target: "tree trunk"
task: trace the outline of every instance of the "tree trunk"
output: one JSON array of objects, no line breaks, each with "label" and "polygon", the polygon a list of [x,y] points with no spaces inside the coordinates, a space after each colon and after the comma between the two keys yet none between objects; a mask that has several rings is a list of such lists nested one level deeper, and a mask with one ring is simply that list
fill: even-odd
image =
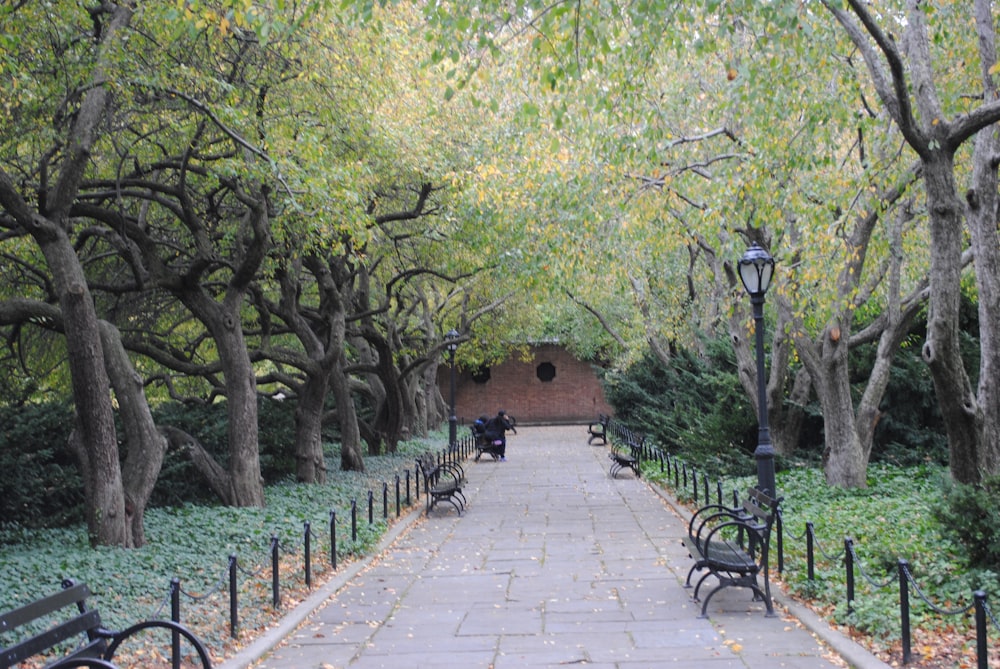
[{"label": "tree trunk", "polygon": [[110,385],[106,370],[97,317],[88,287],[74,249],[61,229],[52,225],[52,241],[39,241],[53,276],[63,316],[76,416],[75,436],[71,440],[81,466],[85,489],[87,525],[91,544],[95,546],[125,546],[129,544],[125,500],[111,400]]},{"label": "tree trunk", "polygon": [[355,471],[364,472],[365,468],[361,445],[361,433],[350,385],[350,379],[346,371],[344,357],[340,356],[330,379],[330,387],[334,396],[339,424],[341,440],[341,470],[346,471]]},{"label": "tree trunk", "polygon": [[235,507],[235,501],[231,498],[232,490],[229,473],[216,462],[195,437],[177,428],[170,426],[162,426],[158,429],[168,443],[168,448],[185,453],[219,499],[226,505]]},{"label": "tree trunk", "polygon": [[92,10],[94,16],[100,16],[104,28],[96,46],[92,79],[95,85],[81,88],[85,92],[64,125],[53,128],[59,136],[49,157],[52,161],[47,171],[56,176],[53,182],[45,182],[45,192],[32,192],[30,197],[39,203],[35,212],[5,172],[0,169],[0,205],[39,245],[52,275],[52,285],[63,315],[71,380],[76,412],[76,428],[71,439],[71,448],[77,453],[83,475],[88,532],[92,545],[122,546],[127,544],[125,505],[108,378],[104,363],[96,312],[83,269],[68,234],[69,213],[77,196],[110,100],[110,92],[103,83],[109,78],[107,53],[117,48],[132,19],[130,7],[108,3]]},{"label": "tree trunk", "polygon": [[[978,400],[983,412],[983,427],[978,466],[981,475],[995,475],[1000,473],[1000,385],[996,381],[1000,372],[1000,241],[997,228],[998,192],[997,157],[1000,153],[1000,141],[994,125],[978,132],[974,143],[972,185],[966,195],[967,216],[974,256],[974,266],[978,290],[980,357]],[[984,103],[995,103],[1000,97],[993,73],[997,63],[997,47],[992,15],[993,2],[979,0],[975,3],[976,23],[979,36],[981,60],[981,79],[984,84]]]},{"label": "tree trunk", "polygon": [[979,463],[980,443],[984,419],[961,357],[959,324],[960,316],[962,251],[964,234],[960,203],[956,196],[952,158],[944,152],[937,152],[932,159],[924,160],[924,180],[926,186],[931,245],[930,296],[926,340],[922,354],[930,369],[949,442],[951,474],[960,483],[976,483],[980,481]]},{"label": "tree trunk", "polygon": [[327,469],[322,446],[322,427],[326,395],[329,384],[330,371],[311,370],[298,390],[298,404],[295,414],[295,433],[296,477],[299,482],[324,484],[327,478]]},{"label": "tree trunk", "polygon": [[862,445],[855,423],[855,415],[848,370],[848,342],[843,332],[850,331],[848,322],[841,327],[837,321],[826,328],[822,336],[822,342],[816,345],[820,352],[820,370],[810,370],[814,387],[818,396],[824,421],[825,446],[823,458],[827,484],[850,488],[863,488],[867,486],[866,472],[870,450]]},{"label": "tree trunk", "polygon": [[229,468],[233,505],[240,507],[259,507],[265,505],[263,479],[260,468],[258,410],[255,374],[243,334],[238,308],[230,308],[230,299],[224,306],[220,327],[210,328],[219,351],[220,360],[224,370],[227,401],[227,433],[230,460]]},{"label": "tree trunk", "polygon": [[101,333],[106,366],[118,403],[118,411],[125,435],[126,453],[122,466],[126,518],[128,534],[125,545],[129,547],[141,547],[145,544],[144,525],[144,513],[160,472],[168,441],[157,430],[144,393],[143,380],[135,370],[122,344],[119,331],[109,323],[101,320]]}]

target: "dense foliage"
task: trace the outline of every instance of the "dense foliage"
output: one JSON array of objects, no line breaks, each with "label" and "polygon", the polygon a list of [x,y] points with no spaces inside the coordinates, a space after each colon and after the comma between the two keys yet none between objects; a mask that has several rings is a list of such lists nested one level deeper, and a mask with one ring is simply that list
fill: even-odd
[{"label": "dense foliage", "polygon": [[1000,477],[989,477],[980,485],[970,485],[951,482],[945,487],[944,493],[931,508],[942,527],[945,535],[964,547],[967,565],[973,569],[984,569],[1000,573],[1000,510],[997,505],[997,497],[1000,492]]},{"label": "dense foliage", "polygon": [[[604,389],[617,417],[639,431],[648,434],[671,452],[687,456],[713,475],[737,476],[751,473],[752,463],[749,459],[757,443],[757,415],[739,385],[731,346],[723,339],[707,342],[701,352],[677,347],[668,366],[651,353],[621,372],[608,372],[604,378]],[[921,359],[922,332],[918,329],[895,357],[890,381],[880,408],[882,413],[873,443],[872,461],[911,466],[926,463],[947,464],[947,444],[926,365]],[[814,397],[805,407],[806,416],[793,457],[796,463],[818,463],[824,448],[822,413]],[[873,345],[860,346],[852,366],[852,382],[858,394],[866,381],[866,366],[870,364]],[[789,458],[777,458],[778,469],[792,466]],[[965,337],[974,343],[968,349],[975,350],[973,333],[967,331]],[[974,320],[965,326],[974,328]]]},{"label": "dense foliage", "polygon": [[[66,527],[83,521],[83,490],[78,465],[67,444],[73,423],[72,406],[64,401],[0,407],[0,423],[5,427],[0,433],[0,488],[6,492],[0,498],[0,517],[4,522],[32,528]],[[295,402],[261,398],[259,403],[260,419],[260,445],[262,473],[267,483],[272,484],[294,478],[295,468],[293,451]],[[213,404],[167,403],[159,406],[154,413],[158,424],[176,427],[194,436],[211,453],[221,461],[226,459],[226,412],[225,401]],[[151,506],[173,506],[195,503],[218,503],[185,452],[168,451],[151,499]],[[331,431],[327,436],[329,444],[336,435]]]},{"label": "dense foliage", "polygon": [[714,473],[744,474],[756,442],[757,422],[753,408],[736,381],[732,348],[723,340],[708,342],[704,356],[687,349],[678,349],[670,365],[666,365],[650,353],[622,372],[609,372],[604,379],[605,392],[617,418],[641,432],[648,434],[670,451],[683,453]]}]

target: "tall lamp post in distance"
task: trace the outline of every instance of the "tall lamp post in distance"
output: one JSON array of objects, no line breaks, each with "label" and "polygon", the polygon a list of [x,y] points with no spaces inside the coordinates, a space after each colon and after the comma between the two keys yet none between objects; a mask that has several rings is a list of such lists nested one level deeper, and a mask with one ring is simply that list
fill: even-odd
[{"label": "tall lamp post in distance", "polygon": [[769,431],[764,361],[763,309],[765,298],[774,270],[775,261],[769,253],[754,241],[741,258],[738,265],[740,277],[746,291],[750,295],[754,321],[756,346],[758,413],[759,423],[758,442],[754,455],[757,465],[758,489],[773,497],[777,497],[775,477],[774,450]]},{"label": "tall lamp post in distance", "polygon": [[450,404],[449,427],[449,448],[454,449],[457,443],[456,390],[455,356],[458,345],[457,340],[460,335],[454,328],[445,334],[446,346],[449,355],[450,375]]}]

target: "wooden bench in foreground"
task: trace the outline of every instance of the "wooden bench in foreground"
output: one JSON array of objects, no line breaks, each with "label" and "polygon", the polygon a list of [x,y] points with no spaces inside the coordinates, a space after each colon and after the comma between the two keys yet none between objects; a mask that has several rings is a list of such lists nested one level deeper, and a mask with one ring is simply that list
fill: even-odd
[{"label": "wooden bench in foreground", "polygon": [[[86,601],[92,593],[86,584],[65,580],[61,590],[13,610],[0,613],[0,639],[22,632],[21,640],[0,647],[0,669],[8,669],[37,656],[52,661],[45,669],[68,669],[80,667],[103,669],[118,669],[112,661],[124,642],[131,641],[129,648],[135,647],[143,661],[134,663],[136,667],[149,667],[150,648],[144,644],[152,638],[160,647],[162,640],[167,642],[164,657],[172,658],[187,667],[200,665],[203,669],[211,669],[210,657],[203,643],[188,629],[173,621],[155,620],[141,622],[121,631],[111,631],[104,627],[97,609],[89,608]],[[182,638],[189,657],[175,656],[171,653],[180,653]],[[152,630],[160,630],[160,635],[150,635]]]}]

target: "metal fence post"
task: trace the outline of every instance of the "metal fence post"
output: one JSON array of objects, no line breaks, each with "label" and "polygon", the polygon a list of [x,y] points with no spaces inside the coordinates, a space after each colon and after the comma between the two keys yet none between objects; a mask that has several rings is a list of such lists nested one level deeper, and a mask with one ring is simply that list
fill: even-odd
[{"label": "metal fence post", "polygon": [[[171,620],[176,623],[180,624],[180,580],[176,577],[171,580],[170,588],[171,596]],[[174,629],[171,634],[171,663],[172,669],[180,669],[180,634]]]},{"label": "metal fence post", "polygon": [[311,589],[311,525],[309,521],[304,521],[304,576],[307,589]]},{"label": "metal fence post", "polygon": [[230,633],[232,638],[236,639],[238,636],[238,590],[237,585],[238,563],[238,559],[236,554],[231,554],[229,560],[229,587],[230,609]]},{"label": "metal fence post", "polygon": [[279,556],[279,541],[277,535],[272,535],[271,540],[272,576],[272,602],[275,609],[280,609],[280,579]]},{"label": "metal fence post", "polygon": [[910,608],[909,604],[908,585],[908,562],[904,559],[898,559],[899,586],[899,595],[901,626],[902,654],[902,660],[903,664],[908,664],[911,660]]},{"label": "metal fence post", "polygon": [[357,542],[357,503],[355,499],[352,499],[351,504],[351,534],[352,542]]},{"label": "metal fence post", "polygon": [[847,595],[847,609],[848,615],[853,614],[853,604],[855,596],[854,567],[853,540],[849,537],[845,539],[845,562]]},{"label": "metal fence post", "polygon": [[330,514],[329,528],[330,538],[331,565],[334,572],[337,568],[337,547],[336,524],[336,511],[331,509]]},{"label": "metal fence post", "polygon": [[988,656],[986,602],[986,591],[978,590],[974,592],[975,608],[976,636],[977,660],[977,669],[988,669]]},{"label": "metal fence post", "polygon": [[810,582],[815,581],[814,534],[814,525],[810,520],[806,524],[806,535],[807,543],[806,547],[807,553],[807,577]]}]

